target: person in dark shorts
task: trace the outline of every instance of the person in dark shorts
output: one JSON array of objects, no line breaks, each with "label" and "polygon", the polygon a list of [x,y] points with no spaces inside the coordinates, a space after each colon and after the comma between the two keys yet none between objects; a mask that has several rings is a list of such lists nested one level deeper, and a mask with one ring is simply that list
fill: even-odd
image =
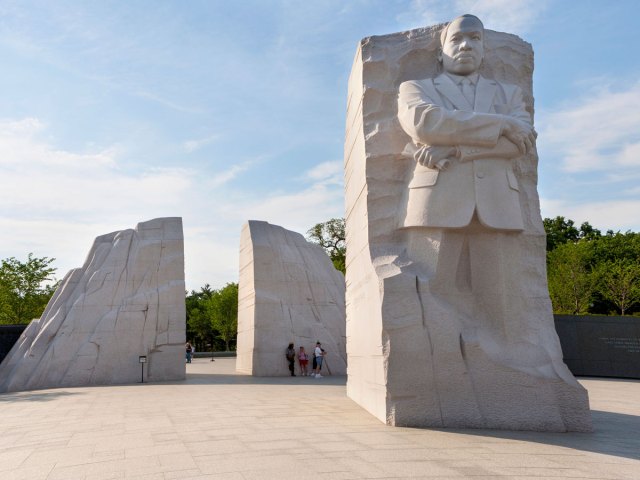
[{"label": "person in dark shorts", "polygon": [[290,343],[285,353],[285,355],[289,364],[289,368],[291,376],[296,376],[294,372],[295,364],[295,351],[294,344]]},{"label": "person in dark shorts", "polygon": [[315,366],[314,370],[316,370],[311,374],[316,378],[322,378],[320,371],[322,367],[323,359],[325,352],[322,348],[320,342],[318,341],[314,350],[314,360]]}]

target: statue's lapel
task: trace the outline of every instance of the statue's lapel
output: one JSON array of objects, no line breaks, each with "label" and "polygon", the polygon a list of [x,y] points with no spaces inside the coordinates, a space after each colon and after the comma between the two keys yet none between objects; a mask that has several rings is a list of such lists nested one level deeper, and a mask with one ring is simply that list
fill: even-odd
[{"label": "statue's lapel", "polygon": [[492,107],[497,87],[497,83],[493,80],[489,80],[479,75],[476,88],[475,103],[474,111],[481,113],[489,113]]},{"label": "statue's lapel", "polygon": [[434,85],[440,95],[447,98],[452,103],[454,107],[460,110],[473,111],[472,107],[463,95],[461,91],[451,78],[447,74],[442,74],[434,79]]}]

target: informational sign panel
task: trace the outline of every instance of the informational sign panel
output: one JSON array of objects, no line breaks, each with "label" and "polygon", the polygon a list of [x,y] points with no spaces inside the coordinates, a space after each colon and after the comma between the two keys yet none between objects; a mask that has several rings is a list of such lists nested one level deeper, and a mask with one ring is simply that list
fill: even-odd
[{"label": "informational sign panel", "polygon": [[640,317],[626,316],[581,316],[555,315],[555,325],[562,346],[564,361],[575,376],[592,376],[634,378],[640,379]]}]

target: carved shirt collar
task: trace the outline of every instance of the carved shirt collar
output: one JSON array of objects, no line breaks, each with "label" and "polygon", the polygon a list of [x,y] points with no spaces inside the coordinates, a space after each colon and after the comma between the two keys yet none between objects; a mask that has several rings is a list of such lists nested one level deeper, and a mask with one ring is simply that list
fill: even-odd
[{"label": "carved shirt collar", "polygon": [[445,72],[446,75],[449,76],[456,85],[460,86],[462,80],[466,78],[470,81],[472,86],[476,86],[478,81],[479,75],[477,72],[470,75],[465,76],[453,74],[448,72]]}]

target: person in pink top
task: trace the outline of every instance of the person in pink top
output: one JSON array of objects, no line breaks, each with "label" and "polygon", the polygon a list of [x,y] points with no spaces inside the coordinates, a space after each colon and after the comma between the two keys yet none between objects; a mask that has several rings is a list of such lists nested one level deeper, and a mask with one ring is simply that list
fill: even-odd
[{"label": "person in pink top", "polygon": [[308,364],[308,355],[307,355],[303,346],[300,346],[299,349],[298,358],[302,376],[307,376],[308,374],[307,366]]}]

